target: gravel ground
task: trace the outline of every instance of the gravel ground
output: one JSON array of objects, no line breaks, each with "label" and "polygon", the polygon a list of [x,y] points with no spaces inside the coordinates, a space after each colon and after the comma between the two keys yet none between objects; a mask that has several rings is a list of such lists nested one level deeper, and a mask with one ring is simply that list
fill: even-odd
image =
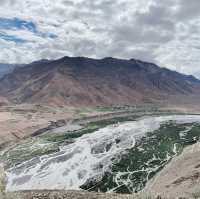
[{"label": "gravel ground", "polygon": [[7,196],[0,195],[0,198],[3,199],[139,199],[139,197],[131,195],[126,195],[112,194],[94,193],[93,193],[74,191],[35,191],[25,191],[27,192],[17,193],[8,193]]}]

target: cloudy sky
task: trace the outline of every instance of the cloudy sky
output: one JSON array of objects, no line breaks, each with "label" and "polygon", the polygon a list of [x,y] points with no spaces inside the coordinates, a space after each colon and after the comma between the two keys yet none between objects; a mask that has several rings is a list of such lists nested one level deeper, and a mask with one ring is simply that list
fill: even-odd
[{"label": "cloudy sky", "polygon": [[135,58],[156,63],[163,66],[200,77],[200,58],[199,54],[200,50],[200,0],[0,0],[0,62],[7,63],[28,63],[40,59],[55,59],[64,56],[85,56],[97,58],[108,57],[112,56],[120,58]]}]

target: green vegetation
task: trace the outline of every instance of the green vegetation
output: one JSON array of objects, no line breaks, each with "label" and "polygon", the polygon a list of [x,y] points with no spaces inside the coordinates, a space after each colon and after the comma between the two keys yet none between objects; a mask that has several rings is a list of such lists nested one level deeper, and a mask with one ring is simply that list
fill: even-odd
[{"label": "green vegetation", "polygon": [[200,191],[198,192],[196,192],[192,194],[192,198],[197,199],[199,199],[200,197]]},{"label": "green vegetation", "polygon": [[155,112],[159,111],[159,106],[151,104],[148,104],[144,105],[138,105],[132,106],[132,105],[116,106],[99,106],[94,110],[101,112],[109,112],[122,111],[139,112],[153,111]]},{"label": "green vegetation", "polygon": [[5,191],[5,175],[4,170],[2,166],[0,166],[0,195],[2,192],[2,195]]},{"label": "green vegetation", "polygon": [[5,162],[6,167],[12,167],[17,165],[23,162],[31,159],[35,157],[38,157],[42,155],[49,154],[59,151],[59,147],[56,143],[52,143],[42,140],[38,138],[32,138],[23,141],[16,146],[5,152],[0,156],[1,160]]},{"label": "green vegetation", "polygon": [[172,122],[168,122],[170,123],[163,124],[160,129],[153,132],[149,132],[143,137],[137,140],[135,147],[127,150],[125,154],[115,158],[112,167],[110,168],[110,172],[105,173],[101,180],[97,181],[92,180],[83,185],[81,188],[92,191],[100,191],[105,192],[108,190],[112,190],[118,193],[130,193],[137,192],[143,189],[149,179],[150,179],[159,171],[170,161],[172,157],[182,152],[183,148],[188,145],[195,143],[199,139],[200,135],[200,124],[180,124],[178,125]]},{"label": "green vegetation", "polygon": [[73,139],[80,137],[85,134],[93,133],[101,128],[105,127],[112,124],[116,124],[120,122],[129,121],[133,121],[138,117],[134,116],[131,116],[127,117],[119,117],[107,120],[102,120],[94,122],[91,122],[85,125],[85,127],[79,130],[74,131],[65,133],[66,134],[59,134],[59,133],[56,135],[48,135],[48,134],[40,136],[43,140],[44,139],[49,142],[53,142],[61,144],[66,144],[73,143]]},{"label": "green vegetation", "polygon": [[[116,117],[109,119],[102,120],[94,122],[91,122],[85,125],[85,127],[79,130],[64,133],[60,134],[45,134],[40,136],[36,138],[31,138],[24,140],[0,156],[1,159],[6,162],[6,166],[9,167],[20,164],[21,162],[29,160],[34,157],[38,157],[42,155],[49,154],[59,151],[60,146],[68,144],[73,143],[75,139],[85,134],[92,133],[97,130],[112,124],[116,124],[120,122],[131,121],[136,120],[140,115],[136,115],[121,117]],[[97,109],[106,111],[123,110],[132,110],[134,115],[134,112],[141,113],[140,117],[145,114],[144,109],[148,112],[149,110],[154,111],[154,115],[160,115],[161,113],[158,108],[153,106],[146,109],[146,107],[142,106],[133,107],[129,106],[122,107],[98,107]],[[86,109],[77,110],[77,113],[81,114],[84,113],[84,114],[93,111],[95,111],[88,108],[84,108]],[[163,114],[165,115],[169,114],[172,115],[172,113],[168,113],[164,112]],[[0,146],[1,151],[5,146]]]},{"label": "green vegetation", "polygon": [[91,133],[97,130],[110,124],[117,123],[117,122],[126,120],[128,118],[119,118],[117,119],[105,120],[101,121],[88,123],[85,127],[79,130],[63,133],[65,134],[48,134],[42,135],[36,138],[31,138],[24,140],[1,155],[0,156],[1,160],[5,162],[6,163],[6,167],[12,167],[17,165],[23,162],[39,156],[46,155],[53,153],[58,152],[60,146],[69,144],[74,142],[74,139],[80,137],[85,134]]},{"label": "green vegetation", "polygon": [[122,109],[110,106],[106,107],[104,106],[100,106],[96,108],[96,111],[101,112],[111,112],[115,111],[124,110]]}]

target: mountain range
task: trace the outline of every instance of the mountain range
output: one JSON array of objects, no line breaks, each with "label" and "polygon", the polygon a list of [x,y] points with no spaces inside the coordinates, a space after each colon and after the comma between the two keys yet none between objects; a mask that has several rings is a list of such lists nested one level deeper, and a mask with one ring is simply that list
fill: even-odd
[{"label": "mountain range", "polygon": [[92,106],[127,105],[131,105],[141,103],[154,103],[161,102],[169,98],[178,97],[196,96],[199,99],[200,84],[200,80],[192,76],[179,73],[166,68],[162,68],[152,63],[149,63],[133,59],[127,60],[112,58],[110,57],[102,59],[94,59],[82,57],[64,57],[57,60],[42,60],[28,64],[13,68],[9,66],[2,76],[0,80],[0,96],[7,99],[13,103],[32,103],[58,105],[77,106]]},{"label": "mountain range", "polygon": [[0,77],[1,79],[4,75],[9,73],[13,71],[16,66],[15,64],[6,64],[0,63]]}]

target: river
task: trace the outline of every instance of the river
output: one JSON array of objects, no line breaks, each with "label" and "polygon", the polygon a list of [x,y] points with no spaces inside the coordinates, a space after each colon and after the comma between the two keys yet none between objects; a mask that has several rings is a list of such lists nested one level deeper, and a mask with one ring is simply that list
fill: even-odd
[{"label": "river", "polygon": [[[90,179],[100,180],[106,172],[111,172],[111,168],[113,164],[120,160],[120,157],[123,157],[127,150],[134,147],[137,139],[144,136],[148,132],[152,132],[159,129],[161,125],[169,121],[173,121],[177,124],[192,123],[200,123],[200,115],[174,115],[172,116],[150,116],[141,118],[135,121],[129,121],[105,127],[92,133],[83,135],[75,140],[73,143],[60,147],[59,152],[53,153],[48,155],[44,155],[31,159],[11,168],[6,171],[7,177],[7,191],[30,190],[58,189],[73,190],[79,190],[82,185],[83,185]],[[176,153],[176,145],[173,149]],[[109,191],[113,191],[116,189],[110,189]],[[114,176],[119,176],[120,172],[119,173]]]}]

